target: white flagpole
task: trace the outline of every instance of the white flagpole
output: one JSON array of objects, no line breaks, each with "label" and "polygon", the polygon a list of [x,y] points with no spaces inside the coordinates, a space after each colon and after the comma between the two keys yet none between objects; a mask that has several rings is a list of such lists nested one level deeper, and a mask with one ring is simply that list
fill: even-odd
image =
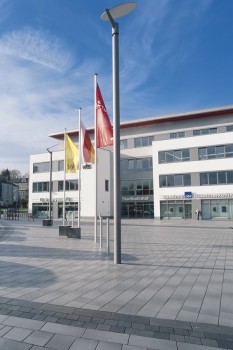
[{"label": "white flagpole", "polygon": [[[81,144],[83,143],[82,137],[81,124],[81,108],[79,108],[79,164],[78,169],[79,167],[78,185],[78,228],[80,228],[80,224],[81,208],[81,195],[80,197],[81,189],[81,152],[82,146]],[[82,143],[81,142],[82,139]]]},{"label": "white flagpole", "polygon": [[65,212],[66,196],[66,129],[65,127],[64,134],[64,172],[63,189],[63,226],[65,226],[65,214],[66,210]]},{"label": "white flagpole", "polygon": [[98,186],[98,180],[97,155],[97,130],[96,105],[96,96],[97,78],[97,74],[95,74],[94,77],[94,112],[95,130],[95,214],[94,237],[94,241],[97,242],[97,219],[98,201],[98,190],[97,192]]}]

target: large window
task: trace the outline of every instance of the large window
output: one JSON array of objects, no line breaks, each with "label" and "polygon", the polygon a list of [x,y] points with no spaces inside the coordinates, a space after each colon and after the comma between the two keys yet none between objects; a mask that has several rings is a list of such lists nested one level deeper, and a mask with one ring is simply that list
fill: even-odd
[{"label": "large window", "polygon": [[33,191],[34,193],[39,192],[48,192],[49,190],[49,182],[37,182],[33,183]]},{"label": "large window", "polygon": [[49,172],[50,167],[50,163],[48,162],[43,162],[41,163],[34,163],[33,166],[33,173],[38,173]]},{"label": "large window", "polygon": [[170,137],[171,139],[178,138],[184,138],[185,136],[185,132],[177,132],[173,133],[170,133]]},{"label": "large window", "polygon": [[191,184],[191,174],[178,174],[174,175],[160,175],[159,177],[160,187],[173,187],[190,186]]},{"label": "large window", "polygon": [[121,171],[123,172],[127,172],[144,171],[151,171],[152,169],[152,158],[150,157],[146,157],[148,158],[129,159],[127,159],[121,160]]},{"label": "large window", "polygon": [[154,136],[149,136],[147,137],[143,137],[135,138],[134,141],[134,146],[135,148],[142,147],[151,146],[153,141],[154,141]]},{"label": "large window", "polygon": [[163,151],[159,152],[159,162],[160,164],[164,163],[179,162],[189,161],[190,159],[190,154],[189,149],[181,149],[183,150],[179,150]]},{"label": "large window", "polygon": [[123,196],[130,195],[152,195],[153,193],[153,180],[149,179],[151,180],[136,180],[132,181],[128,180],[126,181],[122,181],[121,186],[121,192]]},{"label": "large window", "polygon": [[207,128],[205,129],[193,130],[193,136],[195,136],[202,135],[213,134],[217,133],[217,128]]},{"label": "large window", "polygon": [[199,156],[199,160],[213,159],[226,158],[233,157],[233,144],[230,144],[228,145],[212,146],[200,148],[198,150]]},{"label": "large window", "polygon": [[[73,191],[78,190],[78,180],[67,180],[66,183],[66,191]],[[58,191],[63,191],[63,181],[58,181]]]},{"label": "large window", "polygon": [[227,126],[226,127],[226,131],[228,132],[232,132],[233,130],[233,125],[229,125]]},{"label": "large window", "polygon": [[233,184],[233,171],[220,171],[218,172],[214,172],[200,173],[200,184],[201,186],[210,185],[232,184]]},{"label": "large window", "polygon": [[120,140],[120,149],[127,149],[128,147],[128,140],[126,139],[122,140]]}]

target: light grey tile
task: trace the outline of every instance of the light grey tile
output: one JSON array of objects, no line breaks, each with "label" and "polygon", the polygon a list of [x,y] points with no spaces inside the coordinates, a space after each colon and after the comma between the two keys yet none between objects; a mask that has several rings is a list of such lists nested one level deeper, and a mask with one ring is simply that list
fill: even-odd
[{"label": "light grey tile", "polygon": [[10,330],[7,334],[4,335],[4,338],[12,339],[13,340],[22,341],[28,336],[32,333],[32,330],[21,328],[14,327],[14,328]]},{"label": "light grey tile", "polygon": [[122,346],[123,345],[114,343],[106,342],[99,342],[96,348],[96,350],[110,350],[108,349],[115,350],[122,350]]},{"label": "light grey tile", "polygon": [[0,349],[3,350],[29,350],[31,347],[31,345],[23,343],[21,343],[17,341],[7,339],[3,338],[0,338]]},{"label": "light grey tile", "polygon": [[154,338],[144,337],[139,336],[131,335],[129,339],[129,345],[134,346],[144,347],[152,349],[167,350],[177,350],[176,342],[175,341],[163,340]]},{"label": "light grey tile", "polygon": [[83,335],[83,338],[96,340],[110,342],[123,344],[127,344],[128,342],[129,336],[130,335],[111,332],[95,330],[91,329],[87,329]]},{"label": "light grey tile", "polygon": [[85,339],[81,338],[77,338],[72,345],[69,350],[95,350],[98,343],[97,341],[93,340]]},{"label": "light grey tile", "polygon": [[3,324],[16,327],[30,329],[34,330],[38,330],[46,323],[41,321],[21,318],[11,316],[13,317],[9,317],[1,323],[3,323]]},{"label": "light grey tile", "polygon": [[52,333],[41,331],[33,331],[24,341],[24,342],[29,343],[34,345],[43,346],[52,338],[54,334]]},{"label": "light grey tile", "polygon": [[46,345],[49,349],[50,348],[58,350],[68,350],[72,344],[75,340],[76,338],[72,336],[65,335],[55,334]]},{"label": "light grey tile", "polygon": [[61,334],[68,335],[76,337],[81,337],[83,334],[85,330],[84,328],[77,327],[65,325],[57,324],[48,322],[40,329],[43,331],[55,333]]}]

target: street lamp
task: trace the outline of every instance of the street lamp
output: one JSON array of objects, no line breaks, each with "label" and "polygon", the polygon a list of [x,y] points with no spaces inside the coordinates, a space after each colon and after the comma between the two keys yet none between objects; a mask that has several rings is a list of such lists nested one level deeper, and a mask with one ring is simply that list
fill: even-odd
[{"label": "street lamp", "polygon": [[109,20],[112,26],[112,59],[113,81],[113,139],[114,143],[113,147],[114,161],[114,263],[119,264],[121,263],[121,209],[120,186],[120,112],[119,89],[119,42],[118,38],[119,34],[119,24],[113,19],[121,17],[127,14],[133,10],[136,6],[136,2],[128,2],[106,10],[101,16],[101,20]]},{"label": "street lamp", "polygon": [[50,151],[50,149],[56,146],[57,146],[57,144],[52,146],[48,148],[47,149],[48,153],[49,151],[50,157],[50,168],[49,173],[50,171],[49,187],[49,219],[48,217],[49,221],[49,225],[47,226],[52,226],[51,214],[51,210],[52,194],[52,151]]}]

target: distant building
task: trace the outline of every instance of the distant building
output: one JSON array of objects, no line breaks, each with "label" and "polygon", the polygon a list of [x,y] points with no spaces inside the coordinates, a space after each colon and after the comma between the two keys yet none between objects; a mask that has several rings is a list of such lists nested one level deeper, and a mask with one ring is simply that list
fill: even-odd
[{"label": "distant building", "polygon": [[17,208],[19,199],[19,189],[17,185],[13,183],[6,181],[0,181],[0,204],[1,206],[6,208],[13,207]]},{"label": "distant building", "polygon": [[[144,218],[149,217],[161,219],[233,219],[233,105],[183,113],[179,113],[121,122],[121,189],[121,218]],[[29,209],[36,215],[48,213],[50,169],[49,165],[50,159],[48,153],[30,156],[30,174]],[[98,155],[98,212],[102,215],[113,215],[113,183],[112,148],[107,151],[99,150]],[[52,206],[54,218],[61,218],[63,213],[64,150],[53,153],[52,190]],[[90,169],[84,165],[81,171],[81,216],[94,216],[95,191],[94,164]],[[77,190],[78,186],[78,174],[67,174],[66,181],[66,211],[77,211],[79,206]],[[63,146],[64,132],[48,135],[58,141],[61,150]],[[78,143],[79,131],[75,130],[67,132],[75,143]],[[91,139],[94,140],[94,128],[88,130]]]},{"label": "distant building", "polygon": [[19,198],[18,207],[21,208],[28,208],[29,190],[29,178],[26,178],[22,177],[24,178],[19,178],[14,181],[14,183],[18,186],[19,190]]}]

